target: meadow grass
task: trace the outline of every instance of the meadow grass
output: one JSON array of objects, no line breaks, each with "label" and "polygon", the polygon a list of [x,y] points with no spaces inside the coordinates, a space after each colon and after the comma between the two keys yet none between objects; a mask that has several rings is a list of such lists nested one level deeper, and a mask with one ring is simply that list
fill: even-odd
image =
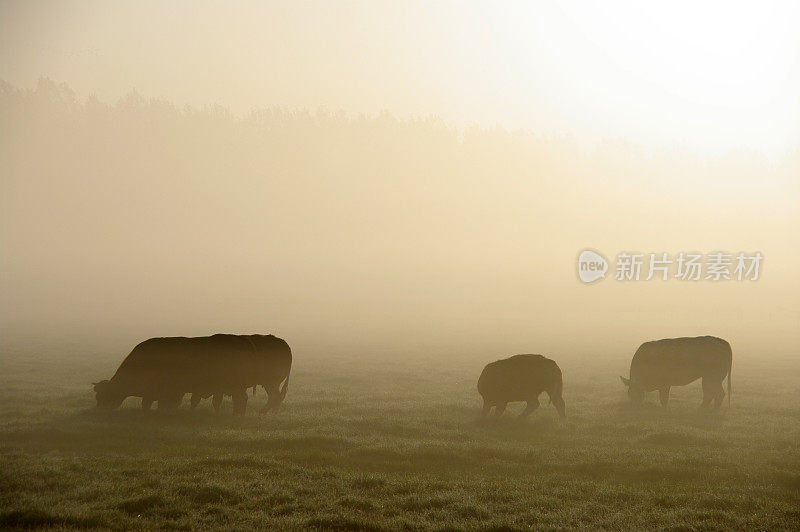
[{"label": "meadow grass", "polygon": [[733,408],[714,414],[699,412],[700,384],[673,389],[669,410],[661,410],[654,395],[643,408],[629,405],[617,375],[625,372],[626,360],[559,359],[565,378],[566,421],[545,402],[527,421],[514,418],[524,405],[512,405],[501,420],[479,421],[480,401],[474,385],[483,364],[498,357],[458,361],[454,356],[382,360],[365,356],[295,359],[287,400],[278,415],[258,415],[266,399],[263,391],[250,400],[245,418],[233,418],[228,398],[220,414],[212,413],[207,400],[194,412],[185,404],[177,412],[142,412],[131,398],[117,412],[96,411],[89,381],[110,376],[120,359],[106,356],[71,356],[63,350],[37,351],[4,347],[0,375],[0,528],[225,529],[482,529],[493,530],[589,528],[626,529],[798,529],[800,523],[800,364],[790,361],[735,361]]}]

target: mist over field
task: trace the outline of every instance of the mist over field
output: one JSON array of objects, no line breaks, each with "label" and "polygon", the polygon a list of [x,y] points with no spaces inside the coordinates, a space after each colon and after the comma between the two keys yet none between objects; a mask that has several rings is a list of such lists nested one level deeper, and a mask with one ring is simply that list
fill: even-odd
[{"label": "mist over field", "polygon": [[[462,350],[578,352],[589,359],[629,351],[645,339],[714,333],[734,343],[738,351],[758,356],[791,354],[798,341],[798,249],[790,244],[800,219],[800,156],[795,150],[774,163],[747,151],[709,160],[679,152],[653,151],[614,141],[585,152],[567,138],[493,128],[451,129],[435,119],[418,120],[272,108],[237,117],[223,108],[184,108],[133,93],[113,105],[77,96],[66,86],[43,78],[33,90],[2,85],[2,196],[1,318],[5,336],[62,337],[84,342],[125,339],[124,347],[150,336],[200,335],[215,332],[279,332],[300,346],[402,350],[432,347]],[[586,287],[576,279],[575,258],[586,246],[598,249],[611,260],[618,252],[759,251],[765,256],[762,277],[756,282],[607,281]]]},{"label": "mist over field", "polygon": [[[501,8],[475,2],[220,3],[0,2],[0,529],[538,530],[543,529],[800,530],[800,247],[800,39],[800,8],[794,3],[507,2]],[[676,261],[681,252],[704,255],[700,281],[677,279]],[[583,283],[578,262],[581,252],[609,264],[604,278]],[[643,253],[641,280],[616,280],[623,253]],[[733,274],[738,253],[762,256],[756,281]],[[731,253],[731,281],[705,278],[716,252]],[[646,279],[650,254],[670,256],[669,280]]]},{"label": "mist over field", "polygon": [[[712,159],[609,141],[588,152],[569,139],[494,128],[453,129],[435,118],[420,120],[274,108],[237,116],[224,108],[183,108],[135,93],[111,104],[76,95],[68,86],[42,78],[35,88],[0,87],[2,253],[0,260],[2,347],[3,514],[3,527],[70,528],[287,528],[346,529],[511,528],[794,528],[797,524],[798,364],[797,249],[790,245],[798,222],[798,151],[773,163],[749,151]],[[119,412],[96,411],[90,383],[109,378],[132,347],[150,336],[206,336],[216,332],[276,334],[288,340],[294,353],[292,384],[281,413],[234,420],[227,399],[221,411],[140,412],[138,399],[127,399]],[[733,409],[722,414],[698,413],[699,385],[673,388],[669,410],[630,407],[617,375],[627,375],[631,356],[640,343],[657,338],[707,334],[723,337],[733,345]],[[766,258],[758,281],[658,281],[579,283],[575,268],[576,252],[589,246],[612,258],[617,251],[761,251]],[[481,424],[475,383],[483,364],[516,353],[540,352],[557,360],[564,374],[565,422],[546,401],[530,421],[506,419]],[[265,406],[262,391],[250,400],[250,413]]]}]

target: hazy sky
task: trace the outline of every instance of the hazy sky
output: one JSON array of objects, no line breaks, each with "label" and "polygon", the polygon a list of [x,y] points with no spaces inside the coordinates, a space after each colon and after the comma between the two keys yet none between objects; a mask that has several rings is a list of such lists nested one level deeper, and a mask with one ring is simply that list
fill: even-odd
[{"label": "hazy sky", "polygon": [[[201,335],[217,332],[274,332],[299,345],[388,345],[400,349],[428,343],[458,350],[571,352],[583,355],[627,350],[650,338],[707,334],[721,335],[749,354],[794,353],[800,340],[796,238],[800,216],[800,3],[612,3],[322,2],[87,2],[0,3],[0,144],[0,327],[12,333],[78,335],[82,342],[105,335],[125,335],[121,347],[150,336]],[[619,251],[764,253],[764,277],[753,283],[615,282],[584,286],[576,279],[575,258],[586,247],[597,248],[612,260]],[[218,103],[235,111],[233,117],[216,109],[186,110]],[[409,117],[431,115],[445,120],[414,121]],[[250,109],[273,107],[272,111],[248,116]],[[279,112],[274,105],[311,112]],[[491,127],[497,124],[535,134]]]},{"label": "hazy sky", "polygon": [[435,114],[458,126],[474,123],[530,128],[539,133],[569,133],[582,142],[617,136],[652,145],[683,146],[705,153],[721,153],[735,146],[758,150],[774,159],[800,143],[800,2],[525,2],[483,3],[461,2],[104,2],[2,2],[0,17],[0,77],[17,86],[31,87],[41,75],[69,84],[80,95],[94,94],[111,103],[134,88],[144,95],[192,105],[220,103],[238,112],[276,105],[373,113],[386,109],[400,116]]}]

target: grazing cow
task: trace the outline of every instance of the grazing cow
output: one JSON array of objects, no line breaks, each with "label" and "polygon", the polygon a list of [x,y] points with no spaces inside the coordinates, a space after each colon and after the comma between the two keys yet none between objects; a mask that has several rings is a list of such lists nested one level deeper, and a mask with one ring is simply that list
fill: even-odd
[{"label": "grazing cow", "polygon": [[557,410],[561,417],[565,417],[565,404],[562,397],[562,374],[558,365],[552,360],[540,355],[523,354],[490,363],[483,369],[478,381],[478,390],[484,401],[482,415],[486,417],[493,406],[498,417],[504,412],[508,402],[527,401],[527,406],[519,417],[526,417],[539,406],[538,396],[543,392],[547,392],[551,402]]},{"label": "grazing cow", "polygon": [[179,337],[150,339],[138,344],[125,359],[111,379],[95,383],[94,387],[98,408],[117,408],[127,396],[141,397],[143,409],[149,409],[154,401],[158,401],[160,409],[177,407],[185,393],[193,392],[193,406],[202,397],[214,396],[214,404],[217,409],[223,395],[232,395],[235,414],[244,415],[247,399],[246,388],[263,385],[269,396],[265,411],[276,410],[286,396],[292,360],[291,350],[285,341],[272,335],[254,335],[246,336],[218,334],[208,337],[189,338]]},{"label": "grazing cow", "polygon": [[632,359],[629,378],[620,377],[628,389],[628,394],[632,402],[642,403],[646,392],[659,390],[661,404],[666,408],[669,398],[670,387],[686,385],[702,378],[703,399],[701,407],[706,408],[714,401],[715,408],[719,408],[725,395],[722,383],[727,375],[728,382],[728,403],[730,407],[732,355],[731,345],[723,339],[710,336],[701,337],[665,339],[643,343],[637,350]]}]

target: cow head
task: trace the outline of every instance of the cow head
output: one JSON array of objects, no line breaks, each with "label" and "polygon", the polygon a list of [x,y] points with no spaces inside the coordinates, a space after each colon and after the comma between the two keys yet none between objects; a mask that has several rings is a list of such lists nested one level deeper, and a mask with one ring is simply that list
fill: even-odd
[{"label": "cow head", "polygon": [[119,407],[125,398],[124,394],[118,390],[116,386],[108,380],[104,380],[93,384],[98,408],[107,409],[113,409]]},{"label": "cow head", "polygon": [[644,389],[643,389],[635,383],[633,383],[630,379],[620,376],[622,382],[628,389],[628,395],[631,401],[635,403],[642,403],[644,400]]}]

